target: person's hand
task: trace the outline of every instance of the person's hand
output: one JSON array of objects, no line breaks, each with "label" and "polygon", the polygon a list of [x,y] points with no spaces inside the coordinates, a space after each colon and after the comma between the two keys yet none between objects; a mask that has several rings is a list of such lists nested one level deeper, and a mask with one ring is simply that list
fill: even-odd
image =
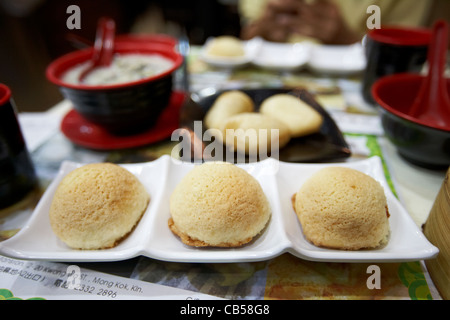
[{"label": "person's hand", "polygon": [[353,43],[360,40],[358,36],[350,30],[340,13],[339,8],[333,3],[326,0],[319,0],[306,2],[305,0],[273,0],[268,3],[263,15],[261,18],[244,30],[243,37],[248,39],[256,36],[260,36],[270,41],[284,42],[294,35],[316,39],[324,43],[331,44],[346,44]]},{"label": "person's hand", "polygon": [[242,37],[245,39],[249,39],[259,35],[269,41],[281,42],[285,42],[292,31],[291,22],[297,15],[297,0],[270,0],[267,5],[261,17],[250,25],[243,28]]},{"label": "person's hand", "polygon": [[284,22],[289,25],[290,33],[312,38],[317,39],[326,44],[346,44],[353,43],[361,39],[356,34],[350,30],[343,18],[338,7],[335,3],[325,0],[317,0],[309,4],[304,1],[299,1],[293,0],[296,4],[296,14],[288,16],[289,21]]}]

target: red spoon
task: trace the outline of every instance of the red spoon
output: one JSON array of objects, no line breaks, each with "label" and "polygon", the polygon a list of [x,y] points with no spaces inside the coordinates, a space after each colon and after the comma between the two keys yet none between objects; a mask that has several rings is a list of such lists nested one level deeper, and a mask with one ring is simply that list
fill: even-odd
[{"label": "red spoon", "polygon": [[429,48],[428,57],[429,69],[428,74],[423,81],[417,96],[409,112],[411,116],[447,130],[450,128],[450,100],[448,94],[446,80],[444,76],[446,61],[446,56],[448,48],[448,24],[444,21],[437,21],[433,28],[433,34]]},{"label": "red spoon", "polygon": [[93,55],[91,61],[91,65],[85,70],[81,74],[79,80],[82,83],[86,76],[96,68],[100,67],[109,66],[113,58],[114,52],[114,48],[115,30],[116,28],[114,20],[107,18],[100,18],[97,28]]}]

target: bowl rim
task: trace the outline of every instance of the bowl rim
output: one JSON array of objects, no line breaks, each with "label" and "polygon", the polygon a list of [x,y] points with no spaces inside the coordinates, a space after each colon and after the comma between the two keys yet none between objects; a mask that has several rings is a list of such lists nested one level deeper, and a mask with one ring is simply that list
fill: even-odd
[{"label": "bowl rim", "polygon": [[105,85],[95,85],[75,84],[64,82],[60,77],[65,72],[76,65],[87,61],[92,56],[93,48],[91,47],[67,53],[51,62],[46,69],[46,76],[48,80],[57,86],[76,90],[95,91],[103,90],[121,89],[143,84],[163,78],[171,74],[183,64],[184,57],[174,48],[165,44],[156,43],[130,42],[117,42],[115,46],[115,52],[120,53],[138,53],[159,54],[169,59],[173,62],[173,66],[167,70],[153,76],[129,82]]},{"label": "bowl rim", "polygon": [[375,41],[385,44],[391,45],[404,46],[416,46],[420,47],[424,46],[428,46],[431,40],[432,35],[431,30],[426,28],[416,27],[405,27],[391,26],[387,25],[379,29],[374,29],[368,33],[368,37]]},{"label": "bowl rim", "polygon": [[[404,81],[408,81],[420,79],[422,80],[426,77],[420,74],[404,73],[397,74],[386,76],[379,79],[374,83],[371,90],[373,98],[381,108],[394,115],[405,120],[421,125],[425,127],[443,132],[450,132],[450,128],[444,128],[440,126],[432,124],[427,123],[402,112],[392,107],[382,100],[378,93],[380,88],[388,85],[400,80]],[[447,82],[450,83],[450,79],[447,79]]]}]

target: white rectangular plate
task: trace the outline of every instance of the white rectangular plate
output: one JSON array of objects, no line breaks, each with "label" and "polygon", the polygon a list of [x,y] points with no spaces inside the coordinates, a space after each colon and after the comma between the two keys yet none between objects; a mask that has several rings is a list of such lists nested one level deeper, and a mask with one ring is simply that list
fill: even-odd
[{"label": "white rectangular plate", "polygon": [[[13,237],[0,243],[0,253],[14,258],[73,262],[102,261],[118,261],[142,255],[159,260],[177,262],[211,262],[222,263],[260,261],[267,260],[287,252],[305,260],[337,262],[392,262],[411,261],[434,258],[439,250],[429,242],[390,190],[386,181],[380,159],[376,157],[361,161],[336,164],[295,164],[285,163],[270,159],[257,163],[239,165],[259,181],[270,202],[272,209],[272,217],[265,231],[248,245],[234,249],[198,248],[186,246],[170,230],[167,223],[170,216],[169,207],[169,200],[171,193],[177,184],[196,164],[179,162],[166,155],[155,161],[141,164],[122,165],[139,178],[151,196],[151,202],[138,225],[131,235],[113,249],[87,251],[70,249],[56,237],[51,228],[48,216],[49,210],[55,190],[63,177],[82,164],[70,162],[63,163],[57,176],[46,191],[26,225]],[[374,250],[351,251],[333,250],[316,247],[306,240],[291,204],[291,197],[312,174],[321,168],[332,165],[349,167],[364,172],[379,181],[385,189],[389,207],[391,235],[387,246]]]}]

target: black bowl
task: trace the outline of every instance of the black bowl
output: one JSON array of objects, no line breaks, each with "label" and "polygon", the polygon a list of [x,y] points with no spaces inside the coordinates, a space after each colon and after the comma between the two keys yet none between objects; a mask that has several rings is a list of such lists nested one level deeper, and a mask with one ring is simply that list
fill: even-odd
[{"label": "black bowl", "polygon": [[[412,117],[408,115],[408,111],[418,93],[423,80],[423,76],[412,74],[399,74],[382,78],[375,83],[372,89],[372,95],[380,107],[380,114],[383,128],[386,136],[396,147],[400,155],[411,163],[423,167],[433,169],[445,169],[449,167],[450,163],[450,128],[445,129]],[[447,82],[447,89],[450,93],[450,79]]]},{"label": "black bowl", "polygon": [[121,134],[129,134],[138,132],[153,126],[161,113],[167,107],[172,91],[173,72],[179,68],[183,61],[183,57],[171,46],[153,43],[131,42],[116,43],[115,52],[121,54],[131,53],[158,54],[173,61],[173,66],[165,72],[141,80],[119,84],[97,86],[67,83],[61,80],[65,72],[73,67],[90,59],[92,55],[92,48],[72,52],[57,59],[50,64],[46,71],[47,78],[53,83],[58,85],[64,97],[72,102],[74,109],[87,120],[105,128],[112,133]]}]

